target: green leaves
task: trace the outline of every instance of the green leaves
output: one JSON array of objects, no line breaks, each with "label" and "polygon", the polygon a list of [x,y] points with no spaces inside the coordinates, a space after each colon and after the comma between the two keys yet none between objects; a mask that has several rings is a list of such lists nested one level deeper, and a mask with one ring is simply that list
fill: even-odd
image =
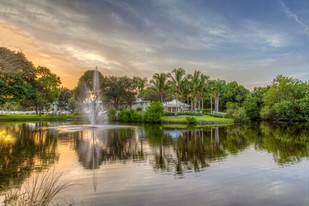
[{"label": "green leaves", "polygon": [[34,86],[35,72],[34,67],[31,62],[27,60],[23,53],[19,52],[15,52],[5,48],[0,47],[0,105],[6,102],[17,102],[25,99],[29,99],[32,97],[31,92]]},{"label": "green leaves", "polygon": [[278,75],[273,81],[272,85],[268,89],[263,95],[263,107],[261,113],[262,119],[276,120],[295,121],[308,121],[309,117],[308,96],[309,86],[308,82],[303,82],[297,79],[289,77],[286,77],[282,75]]},{"label": "green leaves", "polygon": [[164,108],[161,102],[151,102],[149,106],[146,108],[145,117],[145,121],[148,122],[152,122],[157,123],[161,121],[161,117],[162,117],[164,112]]}]

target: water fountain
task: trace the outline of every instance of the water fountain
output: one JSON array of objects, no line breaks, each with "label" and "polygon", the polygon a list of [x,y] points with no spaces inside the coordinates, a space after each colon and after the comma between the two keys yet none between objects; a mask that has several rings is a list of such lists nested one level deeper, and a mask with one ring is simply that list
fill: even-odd
[{"label": "water fountain", "polygon": [[66,125],[55,127],[49,127],[52,129],[56,129],[65,132],[75,131],[90,130],[112,129],[121,128],[134,128],[136,129],[138,127],[126,125],[117,125],[103,124],[99,124],[99,119],[104,119],[102,118],[101,118],[105,112],[103,110],[104,107],[102,99],[100,85],[99,72],[97,66],[96,67],[93,74],[92,88],[86,88],[86,93],[88,94],[84,100],[82,105],[83,109],[82,109],[90,124],[72,125]]},{"label": "water fountain", "polygon": [[[87,116],[92,127],[94,127],[96,124],[99,114],[102,114],[103,108],[103,104],[102,102],[100,93],[101,93],[99,81],[99,74],[97,66],[94,72],[92,90],[89,90],[89,94],[87,98],[84,100],[83,104],[87,109],[88,111]],[[90,112],[89,110],[90,108]]]}]

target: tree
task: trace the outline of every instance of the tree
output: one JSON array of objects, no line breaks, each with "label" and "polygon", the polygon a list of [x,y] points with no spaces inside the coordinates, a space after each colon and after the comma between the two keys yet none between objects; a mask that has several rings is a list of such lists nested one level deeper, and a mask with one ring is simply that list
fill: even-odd
[{"label": "tree", "polygon": [[195,111],[196,107],[196,104],[199,91],[200,87],[200,80],[201,72],[199,71],[195,71],[193,75],[189,74],[188,77],[189,81],[190,79],[191,85],[191,91],[193,95],[193,107],[192,107]]},{"label": "tree", "polygon": [[219,100],[221,93],[225,90],[226,84],[227,83],[223,80],[218,80],[220,79],[213,81],[212,80],[211,85],[210,87],[213,94],[215,98],[215,111],[216,113],[219,112]]},{"label": "tree", "polygon": [[[150,87],[148,87],[139,94],[138,96],[144,100],[153,101],[161,101],[160,96],[158,94],[158,90],[156,89],[152,86]],[[166,95],[163,95],[162,99],[164,99],[164,96]]]},{"label": "tree", "polygon": [[106,80],[105,90],[104,94],[105,100],[108,104],[113,105],[118,111],[118,109],[121,104],[125,104],[132,105],[135,100],[135,97],[136,93],[134,90],[133,80],[132,79],[127,77],[123,77],[109,76]]},{"label": "tree", "polygon": [[147,83],[148,81],[146,77],[145,78],[137,77],[134,76],[133,79],[133,86],[136,91],[137,95],[139,96],[143,93],[147,86]]},{"label": "tree", "polygon": [[53,102],[57,100],[59,89],[59,87],[61,83],[60,77],[55,74],[54,74],[46,67],[38,66],[36,70],[36,88],[38,93],[37,94],[36,101],[37,111],[39,111],[40,115],[44,108],[44,106],[47,106],[48,104]]},{"label": "tree", "polygon": [[58,99],[58,106],[60,109],[67,110],[69,106],[70,100],[72,97],[73,93],[70,89],[66,88],[64,88],[62,87],[59,92]]},{"label": "tree", "polygon": [[[93,87],[94,78],[94,74],[95,70],[87,70],[80,78],[77,86],[74,90],[74,94],[75,98],[78,102],[82,102],[89,96],[89,92]],[[104,77],[98,70],[99,82],[99,87],[101,92],[101,96],[103,96],[103,93],[105,89],[106,77]]]},{"label": "tree", "polygon": [[263,106],[261,110],[261,119],[280,120],[295,120],[297,121],[302,120],[307,121],[305,120],[309,118],[306,115],[308,111],[304,111],[300,108],[304,108],[300,105],[305,104],[306,106],[306,100],[309,95],[309,82],[303,82],[295,78],[290,77],[286,77],[282,75],[278,75],[273,81],[272,84],[268,88],[263,94]]},{"label": "tree", "polygon": [[167,75],[164,73],[155,73],[150,81],[150,82],[152,85],[154,90],[159,94],[161,103],[165,100],[163,98],[164,96],[164,95],[168,89],[167,79]]},{"label": "tree", "polygon": [[[195,71],[193,75],[189,74],[188,77],[191,83],[192,95],[193,93],[194,100],[193,109],[195,110],[197,107],[197,101],[198,103],[198,108],[201,109],[200,101],[201,102],[202,100],[202,105],[204,100],[203,101],[204,94],[207,88],[207,80],[210,78],[199,71]],[[202,106],[203,108],[203,105]]]},{"label": "tree", "polygon": [[249,118],[252,120],[256,120],[260,118],[260,113],[261,107],[259,105],[259,98],[250,94],[250,96],[249,94],[243,103],[243,106],[245,110],[248,117]]},{"label": "tree", "polygon": [[308,83],[305,83],[295,78],[290,77],[286,77],[282,75],[279,75],[273,80],[272,84],[266,92],[264,93],[263,98],[264,105],[272,106],[276,103],[286,100],[291,100],[300,99],[304,97],[308,91]]},{"label": "tree", "polygon": [[249,90],[244,87],[243,85],[239,85],[236,81],[234,81],[227,84],[223,94],[222,95],[222,101],[226,103],[229,102],[237,102],[239,107],[240,107],[242,102],[247,98],[245,97],[249,94]]},{"label": "tree", "polygon": [[25,100],[30,100],[34,98],[35,94],[33,87],[35,80],[35,69],[33,65],[25,56],[22,52],[15,52],[3,47],[0,47],[0,105],[6,102],[19,102]]},{"label": "tree", "polygon": [[184,69],[183,68],[179,68],[177,69],[173,69],[172,72],[167,75],[171,80],[170,79],[169,84],[174,92],[176,93],[176,113],[177,115],[178,107],[177,103],[178,101],[179,95],[181,92],[182,87],[184,82],[185,82],[186,77],[185,75],[186,73]]},{"label": "tree", "polygon": [[[194,94],[192,92],[192,83],[188,77],[188,75],[182,84],[181,94],[181,98],[186,101],[187,104],[190,104],[190,102],[193,104],[192,100],[190,100],[194,98]],[[193,106],[192,104],[191,106]]]}]

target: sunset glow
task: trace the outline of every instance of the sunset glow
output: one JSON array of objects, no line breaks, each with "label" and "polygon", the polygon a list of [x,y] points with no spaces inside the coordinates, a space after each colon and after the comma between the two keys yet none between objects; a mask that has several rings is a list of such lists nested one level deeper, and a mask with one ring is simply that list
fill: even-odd
[{"label": "sunset glow", "polygon": [[156,72],[167,72],[179,67],[185,68],[189,72],[200,70],[214,79],[224,79],[228,81],[237,81],[249,88],[268,85],[277,74],[296,77],[305,80],[309,80],[309,13],[309,4],[307,0],[293,1],[280,0],[274,1],[244,1],[240,0],[198,1],[159,1],[155,0],[143,1],[66,1],[30,0],[21,2],[17,0],[0,0],[0,45],[13,50],[22,51],[35,66],[45,66],[61,77],[62,85],[69,88],[75,87],[79,78],[85,71],[92,69],[97,65],[99,70],[103,75],[132,76],[150,77]]}]

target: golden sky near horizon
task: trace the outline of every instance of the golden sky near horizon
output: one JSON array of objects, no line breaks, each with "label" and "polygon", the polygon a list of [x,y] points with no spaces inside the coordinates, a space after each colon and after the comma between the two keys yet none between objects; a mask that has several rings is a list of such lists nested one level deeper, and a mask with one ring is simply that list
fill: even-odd
[{"label": "golden sky near horizon", "polygon": [[[38,44],[30,35],[25,32],[21,31],[17,28],[4,22],[0,22],[0,33],[2,38],[0,40],[0,45],[7,47],[11,50],[23,52],[29,61],[30,61],[36,66],[44,66],[49,68],[54,73],[61,77],[62,86],[72,89],[77,85],[78,77],[80,77],[84,72],[83,68],[79,65],[67,59],[57,57],[45,50],[43,45]],[[93,69],[92,67],[88,69]]]}]

